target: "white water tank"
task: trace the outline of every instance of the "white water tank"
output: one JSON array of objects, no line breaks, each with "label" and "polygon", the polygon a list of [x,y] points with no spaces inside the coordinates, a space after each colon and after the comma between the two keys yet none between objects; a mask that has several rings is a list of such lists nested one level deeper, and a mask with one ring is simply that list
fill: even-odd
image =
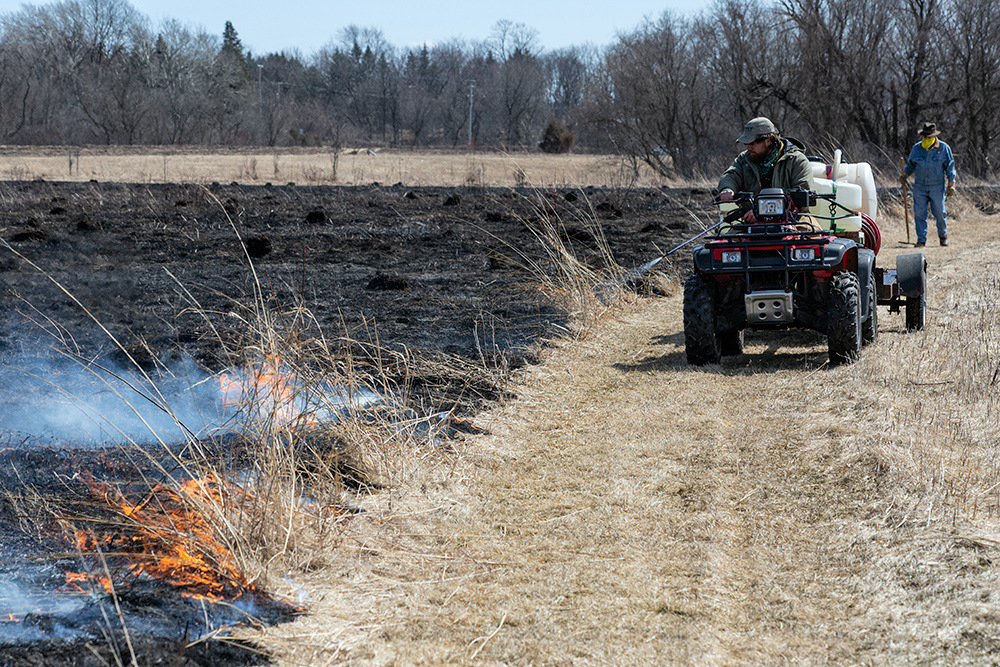
[{"label": "white water tank", "polygon": [[[874,221],[877,219],[877,196],[875,183],[872,170],[868,163],[839,163],[836,176],[832,174],[832,165],[820,163],[811,163],[814,181],[823,180],[828,180],[857,185],[861,187],[861,200],[856,209],[868,216]],[[824,190],[827,194],[833,190]]]}]

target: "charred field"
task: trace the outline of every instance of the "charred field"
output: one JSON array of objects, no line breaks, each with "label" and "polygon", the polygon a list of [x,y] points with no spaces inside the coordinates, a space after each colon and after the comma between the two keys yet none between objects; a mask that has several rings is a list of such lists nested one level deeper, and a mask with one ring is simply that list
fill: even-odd
[{"label": "charred field", "polygon": [[[311,324],[345,345],[361,363],[377,363],[380,349],[407,360],[406,371],[386,370],[391,381],[406,388],[414,412],[466,416],[508,395],[510,372],[536,360],[547,338],[565,333],[571,315],[557,296],[539,287],[539,275],[551,261],[539,243],[537,228],[548,223],[583,262],[600,264],[604,244],[624,270],[639,267],[701,230],[711,215],[711,192],[696,188],[615,191],[596,188],[554,190],[263,185],[160,185],[32,181],[1,183],[0,262],[0,375],[5,389],[0,397],[0,532],[3,556],[0,566],[0,665],[75,665],[123,662],[226,665],[267,662],[254,648],[224,641],[225,627],[242,622],[276,623],[300,611],[239,582],[207,601],[199,591],[133,566],[135,556],[120,540],[144,541],[133,529],[101,544],[90,541],[111,495],[133,508],[150,501],[169,466],[114,443],[111,436],[151,427],[134,409],[115,409],[126,389],[78,369],[96,367],[127,385],[132,373],[145,373],[184,395],[181,419],[212,411],[221,398],[209,378],[237,364],[249,341],[244,313],[265,302],[281,313],[308,311]],[[101,405],[83,418],[68,418],[61,406],[93,399]],[[80,585],[69,573],[90,572]],[[91,508],[78,518],[73,507]]]}]

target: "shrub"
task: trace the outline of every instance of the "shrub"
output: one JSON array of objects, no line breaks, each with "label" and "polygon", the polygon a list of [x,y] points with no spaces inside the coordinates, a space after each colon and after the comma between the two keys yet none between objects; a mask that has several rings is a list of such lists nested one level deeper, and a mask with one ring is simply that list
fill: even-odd
[{"label": "shrub", "polygon": [[551,117],[548,122],[543,132],[541,140],[538,145],[543,152],[555,154],[568,153],[572,148],[575,142],[575,135],[569,131],[561,120],[555,117]]}]

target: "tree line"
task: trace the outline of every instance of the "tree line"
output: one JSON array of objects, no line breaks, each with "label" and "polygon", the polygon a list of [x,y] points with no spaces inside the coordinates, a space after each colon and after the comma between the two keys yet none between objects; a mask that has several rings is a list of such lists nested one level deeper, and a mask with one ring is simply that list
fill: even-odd
[{"label": "tree line", "polygon": [[0,142],[8,144],[111,145],[331,146],[456,147],[599,151],[625,155],[669,175],[714,174],[738,149],[734,141],[748,118],[764,114],[819,155],[842,147],[850,158],[890,168],[914,141],[918,122],[937,121],[965,173],[991,178],[1000,120],[1000,22],[1000,0],[719,0],[695,17],[668,13],[620,35],[612,44],[544,51],[533,28],[501,20],[483,42],[457,40],[414,48],[396,48],[375,28],[343,27],[328,44],[309,56],[293,51],[257,55],[245,49],[232,22],[217,35],[169,19],[155,27],[125,0],[64,0],[46,5],[28,5],[0,17]]}]

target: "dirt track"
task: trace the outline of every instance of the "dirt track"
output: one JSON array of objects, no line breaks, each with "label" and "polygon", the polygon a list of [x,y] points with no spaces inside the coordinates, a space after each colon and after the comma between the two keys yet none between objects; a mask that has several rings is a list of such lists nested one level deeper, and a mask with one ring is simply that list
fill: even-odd
[{"label": "dirt track", "polygon": [[[1000,579],[995,490],[996,402],[987,389],[992,366],[974,359],[981,340],[974,328],[992,326],[980,299],[995,303],[1000,255],[990,221],[967,208],[965,219],[952,221],[953,246],[927,249],[932,271],[927,330],[907,335],[900,315],[882,311],[881,338],[856,365],[828,369],[824,339],[810,334],[749,337],[746,354],[714,367],[693,370],[684,360],[679,293],[608,319],[584,341],[561,346],[525,376],[517,400],[477,421],[493,434],[469,440],[447,474],[436,468],[423,469],[423,485],[351,527],[345,545],[349,554],[333,579],[319,576],[305,585],[315,599],[316,617],[266,631],[264,642],[278,647],[284,664],[593,664],[771,665],[775,664],[996,665]],[[881,262],[910,249],[900,242],[902,225],[889,225]]]}]

